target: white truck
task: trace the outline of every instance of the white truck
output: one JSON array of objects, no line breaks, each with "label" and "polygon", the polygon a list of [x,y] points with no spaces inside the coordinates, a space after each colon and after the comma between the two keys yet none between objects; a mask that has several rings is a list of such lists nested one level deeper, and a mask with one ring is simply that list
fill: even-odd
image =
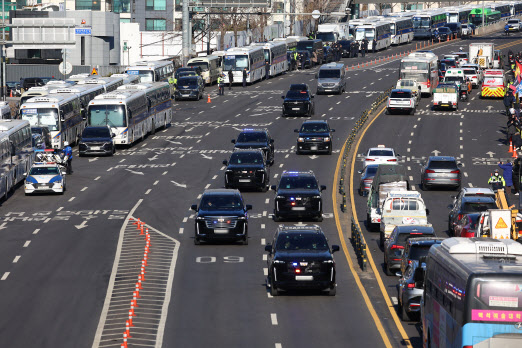
[{"label": "white truck", "polygon": [[421,196],[420,192],[414,191],[392,191],[387,193],[386,198],[383,203],[381,209],[382,212],[380,226],[380,245],[384,246],[385,240],[389,238],[395,226],[408,224],[428,226],[427,216],[429,213]]},{"label": "white truck", "polygon": [[349,33],[349,27],[347,23],[336,23],[334,24],[319,24],[318,29],[316,35],[316,39],[321,39],[325,43],[329,44],[337,42],[339,40],[348,39],[350,34]]},{"label": "white truck", "polygon": [[494,61],[494,52],[495,50],[494,43],[471,43],[469,46],[469,63],[478,64],[481,68],[486,69],[493,68],[494,66],[493,59]]}]

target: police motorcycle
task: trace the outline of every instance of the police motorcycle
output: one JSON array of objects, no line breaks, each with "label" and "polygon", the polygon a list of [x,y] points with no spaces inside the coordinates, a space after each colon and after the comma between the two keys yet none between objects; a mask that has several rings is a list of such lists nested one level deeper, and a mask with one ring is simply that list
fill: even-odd
[{"label": "police motorcycle", "polygon": [[67,172],[68,162],[67,157],[63,151],[59,149],[35,149],[35,158],[34,162],[52,162],[57,163],[59,167],[61,172]]}]

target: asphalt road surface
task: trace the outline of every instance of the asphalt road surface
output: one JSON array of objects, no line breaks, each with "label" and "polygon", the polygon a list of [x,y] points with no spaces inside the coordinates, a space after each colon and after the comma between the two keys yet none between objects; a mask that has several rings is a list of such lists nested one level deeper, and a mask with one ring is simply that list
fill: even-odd
[{"label": "asphalt road surface", "polygon": [[[133,224],[138,217],[150,231],[149,261],[128,341],[130,347],[332,347],[363,346],[367,347],[402,346],[401,337],[378,291],[369,288],[370,299],[384,328],[376,325],[342,252],[336,254],[338,292],[334,298],[313,292],[294,293],[272,298],[265,287],[266,259],[263,245],[270,241],[277,225],[272,219],[274,192],[244,192],[244,201],[254,206],[249,221],[249,245],[193,245],[194,215],[189,209],[205,189],[224,187],[224,168],[221,162],[233,152],[231,142],[243,128],[267,127],[275,140],[276,152],[270,183],[275,185],[283,170],[313,170],[320,182],[328,187],[324,195],[324,221],[319,223],[332,244],[341,244],[333,215],[331,191],[339,151],[356,120],[380,93],[396,83],[400,57],[363,68],[351,69],[352,65],[415,49],[414,43],[358,58],[343,60],[350,68],[347,74],[348,91],[341,95],[315,97],[316,109],[314,119],[326,119],[335,130],[332,155],[308,156],[295,154],[296,137],[294,131],[306,118],[281,118],[281,98],[291,83],[308,83],[315,92],[315,69],[290,73],[243,88],[237,85],[218,98],[216,86],[207,87],[213,102],[175,102],[172,125],[127,149],[119,149],[113,158],[74,158],[74,172],[68,179],[64,196],[24,196],[21,186],[0,206],[0,347],[120,347],[132,297],[138,277],[146,241]],[[458,157],[465,166],[465,185],[483,186],[499,158],[507,159],[507,147],[500,144],[505,118],[501,100],[478,100],[474,89],[474,97],[457,112],[432,112],[429,107],[430,99],[423,99],[415,116],[380,116],[367,132],[359,152],[378,143],[393,147],[400,153],[415,183],[419,181],[419,161],[436,151]],[[430,191],[422,194],[431,212],[430,219],[439,235],[445,235],[451,191]],[[456,51],[470,42],[456,41],[434,47],[433,51],[438,54]],[[364,231],[373,256],[380,263],[382,254],[377,245],[378,235]],[[514,49],[520,49],[520,35],[505,37],[494,35],[492,40],[499,45],[515,42]],[[405,328],[415,347],[420,347],[418,326],[409,323]],[[364,228],[364,198],[354,197],[360,225]],[[390,298],[395,296],[396,278],[383,276]],[[312,222],[295,220],[284,224],[308,224]]]}]

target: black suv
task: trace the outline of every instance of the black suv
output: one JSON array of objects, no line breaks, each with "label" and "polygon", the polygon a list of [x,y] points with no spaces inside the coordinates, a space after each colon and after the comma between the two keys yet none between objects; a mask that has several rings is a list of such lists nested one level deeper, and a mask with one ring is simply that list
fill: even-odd
[{"label": "black suv", "polygon": [[209,189],[203,192],[199,207],[192,204],[191,209],[196,211],[195,228],[195,235],[194,244],[199,245],[201,241],[224,240],[229,240],[240,241],[244,245],[248,245],[248,216],[247,211],[252,209],[252,205],[244,205],[242,196],[238,190],[226,189]]},{"label": "black suv", "polygon": [[284,116],[294,115],[295,116],[307,116],[309,117],[315,114],[315,104],[313,100],[314,96],[308,91],[300,90],[289,90],[286,95],[281,97],[283,99],[282,114]]},{"label": "black suv", "polygon": [[182,99],[188,99],[199,100],[203,97],[204,83],[200,76],[189,76],[185,77],[180,77],[177,81],[176,90],[174,95],[176,101]]},{"label": "black suv", "polygon": [[231,156],[229,161],[224,160],[223,164],[227,166],[225,173],[225,188],[242,188],[259,189],[264,192],[268,191],[269,184],[270,168],[266,162],[262,150],[258,149],[237,149]]},{"label": "black suv", "polygon": [[407,240],[405,248],[402,256],[401,263],[401,275],[405,272],[407,267],[414,261],[419,261],[423,257],[427,257],[427,256],[432,245],[440,245],[445,238],[431,237],[423,237],[419,238],[411,238]]},{"label": "black suv", "polygon": [[236,145],[233,147],[236,149],[261,149],[265,156],[267,162],[271,165],[274,163],[274,140],[267,129],[243,129],[243,131],[239,134],[237,139],[232,139],[231,142]]},{"label": "black suv", "polygon": [[274,185],[270,188],[276,192],[274,214],[274,221],[279,221],[283,218],[312,218],[318,221],[322,221],[322,199],[321,192],[327,188],[323,185],[319,186],[317,179],[312,171],[303,172],[289,171],[283,171],[278,186]]},{"label": "black suv", "polygon": [[336,296],[336,279],[335,262],[332,254],[339,250],[339,246],[333,244],[330,250],[326,237],[320,227],[315,226],[292,227],[280,225],[275,234],[272,244],[265,245],[265,249],[269,254],[267,259],[268,267],[267,284],[273,297],[279,294],[279,289],[287,290],[294,289],[311,289],[326,290],[330,296]]},{"label": "black suv", "polygon": [[113,140],[115,134],[111,132],[110,128],[107,126],[91,126],[84,129],[79,142],[79,156],[90,155],[103,155],[112,156],[115,152],[115,146]]},{"label": "black suv", "polygon": [[454,229],[457,224],[460,220],[464,214],[485,212],[489,209],[497,209],[495,198],[490,196],[462,196],[455,200],[454,204],[449,206],[450,210],[448,218],[448,231],[450,235],[454,235],[455,230]]},{"label": "black suv", "polygon": [[306,152],[325,152],[331,155],[332,151],[332,133],[336,130],[330,128],[327,121],[317,120],[306,120],[301,126],[300,130],[295,129],[294,132],[298,133],[296,152],[298,154]]}]

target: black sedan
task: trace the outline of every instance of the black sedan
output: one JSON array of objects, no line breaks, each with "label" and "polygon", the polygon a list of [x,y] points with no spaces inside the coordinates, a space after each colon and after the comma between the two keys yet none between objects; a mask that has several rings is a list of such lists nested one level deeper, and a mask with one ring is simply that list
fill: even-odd
[{"label": "black sedan", "polygon": [[448,40],[449,36],[450,38],[452,34],[453,33],[451,29],[447,27],[442,27],[438,28],[438,37],[441,41],[445,41]]},{"label": "black sedan", "polygon": [[274,140],[269,133],[268,129],[259,128],[257,129],[245,129],[238,135],[237,139],[232,139],[231,141],[234,145],[234,150],[239,149],[258,149],[262,150],[265,156],[266,161],[271,165],[274,163],[274,151],[275,153]]},{"label": "black sedan", "polygon": [[296,153],[298,154],[307,153],[323,152],[328,154],[332,154],[332,134],[336,129],[331,129],[327,121],[319,120],[315,121],[309,120],[304,122],[299,130],[295,128],[294,132],[298,133]]},{"label": "black sedan", "polygon": [[111,132],[110,128],[107,126],[93,126],[85,128],[81,136],[79,143],[79,156],[90,155],[103,155],[112,156],[115,152],[115,146],[113,140],[115,134]]},{"label": "black sedan", "polygon": [[203,94],[204,86],[204,82],[200,76],[190,76],[186,77],[182,77],[177,80],[177,84],[175,94],[175,100],[184,99],[189,99],[198,100],[202,98]]},{"label": "black sedan", "polygon": [[245,149],[243,150],[237,150],[232,153],[229,161],[223,161],[223,164],[227,166],[225,173],[225,188],[238,188],[259,189],[264,192],[268,191],[269,185],[270,168],[261,149]]},{"label": "black sedan", "polygon": [[332,254],[340,249],[338,245],[332,245],[331,250],[326,237],[319,226],[285,226],[281,225],[277,230],[273,239],[275,245],[266,245],[265,249],[269,254],[267,259],[268,267],[267,283],[272,296],[278,296],[280,290],[303,289],[313,289],[325,291],[331,296],[336,296],[336,281],[335,262]]},{"label": "black sedan", "polygon": [[315,114],[315,104],[313,100],[314,95],[307,91],[303,91],[289,90],[286,95],[281,97],[284,101],[283,100],[282,113],[283,117],[292,115],[295,116],[307,116],[309,117]]}]

